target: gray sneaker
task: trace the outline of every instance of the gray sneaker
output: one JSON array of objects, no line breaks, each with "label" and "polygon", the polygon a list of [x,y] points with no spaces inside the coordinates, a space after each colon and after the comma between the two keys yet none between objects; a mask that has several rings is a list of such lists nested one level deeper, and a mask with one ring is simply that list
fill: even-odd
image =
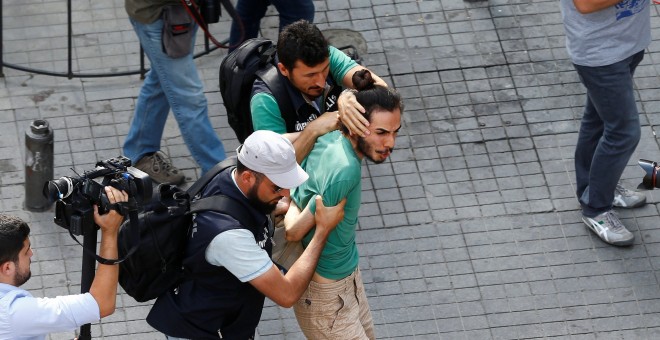
[{"label": "gray sneaker", "polygon": [[142,157],[134,166],[138,169],[148,174],[153,181],[160,183],[166,183],[176,185],[181,184],[185,178],[182,172],[171,164],[171,162],[163,152],[159,151],[156,153]]},{"label": "gray sneaker", "polygon": [[642,193],[631,190],[625,188],[619,183],[617,183],[614,194],[613,206],[623,208],[635,208],[644,205],[646,202],[646,196]]},{"label": "gray sneaker", "polygon": [[626,228],[621,222],[616,214],[612,209],[593,218],[583,216],[582,219],[585,224],[605,242],[618,246],[622,246],[631,245],[634,240],[634,235],[629,231]]}]

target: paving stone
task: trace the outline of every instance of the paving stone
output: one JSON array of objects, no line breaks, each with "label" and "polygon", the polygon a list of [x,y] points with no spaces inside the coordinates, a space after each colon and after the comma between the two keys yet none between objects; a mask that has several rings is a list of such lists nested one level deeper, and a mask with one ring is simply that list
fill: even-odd
[{"label": "paving stone", "polygon": [[[347,2],[316,1],[316,18],[321,28],[347,27],[362,32],[369,46],[364,64],[399,90],[406,105],[404,125],[390,161],[363,166],[362,202],[357,239],[365,282],[379,338],[456,339],[610,339],[651,339],[660,336],[659,290],[656,275],[660,255],[657,196],[648,191],[650,205],[619,215],[636,235],[636,244],[623,250],[606,245],[583,226],[574,194],[573,152],[584,102],[584,90],[565,50],[560,8],[553,1],[428,1],[354,0]],[[137,76],[96,79],[67,79],[30,74],[6,68],[4,86],[0,91],[0,209],[29,219],[37,255],[33,259],[33,277],[25,287],[38,296],[77,292],[80,275],[80,248],[59,228],[52,227],[52,212],[34,214],[23,211],[23,131],[32,119],[47,118],[55,130],[55,176],[70,175],[72,166],[79,172],[92,167],[98,159],[118,155],[127,132],[141,82]],[[122,2],[74,2],[74,67],[86,72],[105,72],[139,67],[137,38],[126,20]],[[66,8],[60,0],[37,4],[33,1],[20,5],[4,3],[4,61],[53,70],[66,70]],[[654,65],[660,45],[654,41],[635,76],[644,137],[623,175],[630,186],[638,184],[640,172],[635,158],[660,159],[660,151],[653,135],[660,106],[656,80],[660,69]],[[91,327],[95,337],[151,339],[160,336],[143,321],[151,304],[139,304],[122,293],[116,314]],[[209,102],[211,121],[229,151],[239,146],[228,123],[218,90],[216,57],[224,51],[197,60]],[[270,339],[303,339],[291,310],[282,309],[268,301],[258,332]],[[175,122],[168,122],[162,146],[191,180],[200,176]],[[263,36],[277,37],[278,13],[271,8],[262,22]],[[224,17],[210,29],[226,36],[230,20]],[[50,339],[71,339],[71,333],[57,333]],[[197,38],[197,49],[202,51],[203,39]]]}]

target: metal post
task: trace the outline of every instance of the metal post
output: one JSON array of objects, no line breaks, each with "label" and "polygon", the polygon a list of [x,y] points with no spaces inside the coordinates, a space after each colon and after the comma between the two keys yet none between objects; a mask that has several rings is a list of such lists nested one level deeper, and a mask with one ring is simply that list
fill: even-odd
[{"label": "metal post", "polygon": [[0,77],[4,77],[3,67],[4,63],[3,54],[3,47],[4,43],[3,38],[3,14],[2,12],[3,4],[2,0],[0,0]]},{"label": "metal post", "polygon": [[54,173],[53,165],[54,163],[54,133],[48,122],[42,119],[38,119],[33,121],[25,132],[25,208],[32,211],[44,211],[50,208],[52,202],[43,194],[44,184],[53,179]]},{"label": "metal post", "polygon": [[72,70],[72,9],[71,0],[67,0],[67,17],[68,37],[67,41],[68,47],[68,68],[67,77],[68,79],[72,79],[73,75]]}]

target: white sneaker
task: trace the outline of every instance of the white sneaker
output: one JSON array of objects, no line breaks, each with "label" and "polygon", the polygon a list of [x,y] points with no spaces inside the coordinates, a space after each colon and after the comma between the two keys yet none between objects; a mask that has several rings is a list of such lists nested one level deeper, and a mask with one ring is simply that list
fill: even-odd
[{"label": "white sneaker", "polygon": [[612,209],[595,217],[591,218],[584,216],[582,218],[583,222],[597,235],[605,242],[618,246],[622,246],[631,245],[634,241],[634,235],[629,231],[626,228],[621,222],[616,214]]},{"label": "white sneaker", "polygon": [[635,208],[644,205],[646,202],[646,196],[642,193],[631,190],[625,188],[619,183],[617,183],[614,194],[613,206],[623,208]]}]

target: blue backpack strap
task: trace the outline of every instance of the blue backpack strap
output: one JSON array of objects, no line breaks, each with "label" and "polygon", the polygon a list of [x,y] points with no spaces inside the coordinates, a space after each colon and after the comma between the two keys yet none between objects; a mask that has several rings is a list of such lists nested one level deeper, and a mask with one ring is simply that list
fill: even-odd
[{"label": "blue backpack strap", "polygon": [[242,204],[235,200],[225,195],[220,194],[199,199],[192,202],[191,205],[190,212],[194,213],[202,211],[214,211],[229,215],[238,221],[242,225],[246,227],[251,227],[255,225],[255,222],[252,216]]},{"label": "blue backpack strap", "polygon": [[208,171],[199,179],[186,191],[189,195],[191,199],[195,197],[216,175],[228,168],[232,166],[236,166],[237,162],[236,156],[232,156],[227,158],[216,165]]},{"label": "blue backpack strap", "polygon": [[256,225],[252,217],[241,203],[225,195],[216,195],[193,200],[196,195],[218,174],[228,168],[236,165],[237,161],[237,157],[233,156],[224,160],[217,164],[192,185],[187,191],[191,200],[190,209],[190,213],[194,213],[202,211],[214,211],[223,213],[231,216],[245,226],[249,227]]}]

